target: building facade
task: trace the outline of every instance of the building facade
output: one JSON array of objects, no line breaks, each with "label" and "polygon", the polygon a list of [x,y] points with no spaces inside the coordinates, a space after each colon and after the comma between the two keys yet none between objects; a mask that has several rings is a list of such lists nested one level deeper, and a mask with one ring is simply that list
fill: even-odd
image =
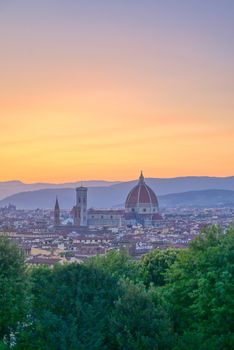
[{"label": "building facade", "polygon": [[123,210],[103,210],[89,209],[88,212],[88,226],[98,227],[102,226],[119,227],[123,226],[124,222],[124,217],[125,211]]}]

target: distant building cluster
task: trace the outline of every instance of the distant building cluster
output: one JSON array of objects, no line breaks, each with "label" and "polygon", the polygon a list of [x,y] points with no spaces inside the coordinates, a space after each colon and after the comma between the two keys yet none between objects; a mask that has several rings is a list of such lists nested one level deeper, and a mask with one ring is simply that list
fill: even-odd
[{"label": "distant building cluster", "polygon": [[[144,227],[154,227],[158,221],[163,219],[159,211],[159,206],[157,197],[153,190],[145,183],[145,181],[142,171],[138,183],[129,193],[126,199],[125,206],[125,210],[115,210],[87,209],[87,200],[88,188],[81,186],[76,189],[76,205],[73,207],[72,212],[73,222],[70,224],[76,229],[83,227],[92,227],[117,226],[115,227],[141,225]],[[69,225],[62,225],[60,218],[60,211],[58,199],[56,198],[54,213],[54,224],[57,229],[66,229],[70,228]]]},{"label": "distant building cluster", "polygon": [[[98,254],[105,254],[111,250],[125,250],[131,255],[133,259],[138,259],[144,254],[154,249],[164,249],[170,247],[181,248],[185,248],[192,239],[197,236],[202,228],[207,225],[218,224],[225,230],[228,226],[233,225],[234,212],[234,208],[180,208],[168,209],[163,213],[164,219],[157,221],[157,225],[152,227],[143,227],[140,225],[130,227],[126,226],[116,227],[103,227],[89,228],[84,226],[80,227],[76,230],[74,226],[70,226],[68,230],[59,229],[55,229],[53,225],[54,213],[50,210],[15,210],[12,206],[4,208],[0,208],[0,235],[8,235],[18,243],[23,249],[27,257],[27,264],[43,264],[52,265],[56,263],[82,261]],[[69,212],[62,210],[61,215],[62,219],[69,216]]]},{"label": "distant building cluster", "polygon": [[0,209],[0,235],[7,235],[17,242],[25,252],[27,264],[42,264],[53,265],[57,263],[72,262],[80,262],[98,254],[105,254],[111,250],[126,250],[134,259],[138,259],[144,254],[154,249],[164,249],[168,247],[183,248],[187,247],[189,242],[195,238],[204,226],[216,224],[221,226],[225,231],[230,225],[234,225],[234,207],[215,208],[185,207],[181,206],[163,209],[159,209],[157,196],[146,183],[142,172],[139,181],[126,196],[125,209],[107,209],[109,210],[87,208],[88,191],[86,187],[81,186],[76,189],[76,201],[74,207],[70,210],[64,210],[60,209],[59,201],[56,197],[55,208],[51,210],[47,209],[38,209],[34,210],[18,209],[13,205],[9,205]]}]

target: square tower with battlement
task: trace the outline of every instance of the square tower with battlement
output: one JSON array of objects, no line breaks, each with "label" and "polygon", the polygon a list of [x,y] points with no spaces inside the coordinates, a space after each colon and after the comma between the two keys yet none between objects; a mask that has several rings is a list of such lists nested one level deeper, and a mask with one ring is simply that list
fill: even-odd
[{"label": "square tower with battlement", "polygon": [[76,207],[79,208],[80,212],[80,226],[87,226],[87,193],[88,189],[85,187],[81,186],[77,188],[76,189]]}]

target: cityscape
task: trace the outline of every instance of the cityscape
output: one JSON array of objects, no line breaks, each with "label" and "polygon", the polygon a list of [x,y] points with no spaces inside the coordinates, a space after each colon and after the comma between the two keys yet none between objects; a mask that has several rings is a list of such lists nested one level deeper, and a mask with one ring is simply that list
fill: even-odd
[{"label": "cityscape", "polygon": [[224,230],[233,225],[234,217],[234,207],[217,207],[209,208],[183,207],[160,209],[160,204],[154,191],[148,186],[142,171],[138,182],[127,195],[124,209],[98,209],[88,208],[88,188],[83,186],[77,187],[75,192],[76,204],[69,210],[60,210],[59,199],[56,199],[54,208],[48,209],[25,210],[21,209],[17,210],[17,206],[10,204],[5,207],[0,208],[0,234],[10,236],[25,252],[28,264],[43,264],[52,265],[57,263],[74,262],[80,263],[90,257],[97,255],[104,255],[113,250],[124,250],[134,259],[139,259],[145,254],[155,249],[178,248],[186,248],[191,241],[207,226],[218,225]]}]

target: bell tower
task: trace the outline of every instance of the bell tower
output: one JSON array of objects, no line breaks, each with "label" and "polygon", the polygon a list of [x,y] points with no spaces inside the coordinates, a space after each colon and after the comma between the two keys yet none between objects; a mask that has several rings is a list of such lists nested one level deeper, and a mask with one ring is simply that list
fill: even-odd
[{"label": "bell tower", "polygon": [[87,226],[87,193],[88,189],[85,187],[81,186],[77,188],[76,189],[76,207],[79,208],[80,214],[80,226]]},{"label": "bell tower", "polygon": [[54,211],[54,226],[59,226],[60,224],[60,209],[59,204],[57,196],[56,199]]}]

